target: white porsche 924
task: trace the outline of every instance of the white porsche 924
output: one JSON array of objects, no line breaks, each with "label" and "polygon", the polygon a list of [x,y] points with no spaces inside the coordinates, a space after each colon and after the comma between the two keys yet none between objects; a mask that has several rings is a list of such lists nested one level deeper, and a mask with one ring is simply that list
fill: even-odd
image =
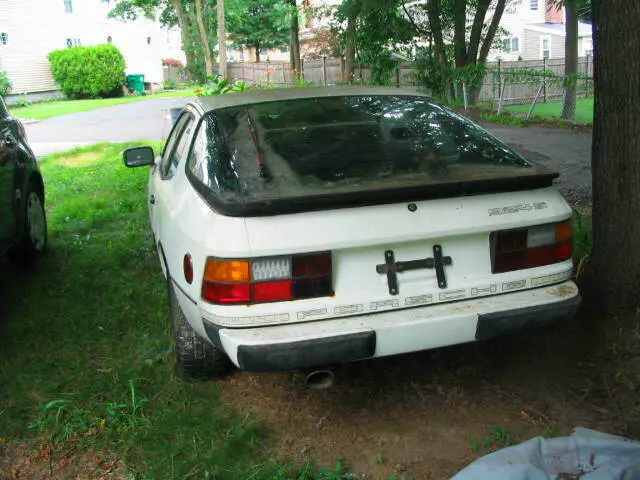
[{"label": "white porsche 924", "polygon": [[178,360],[184,372],[195,377],[213,377],[227,373],[234,366],[251,371],[306,369],[469,342],[572,318],[581,300],[572,276],[572,210],[551,183],[557,174],[520,156],[484,130],[422,94],[402,89],[335,87],[252,91],[199,99],[183,108],[158,159],[148,146],[124,152],[127,167],[151,166],[148,197],[152,229],[167,284]]}]

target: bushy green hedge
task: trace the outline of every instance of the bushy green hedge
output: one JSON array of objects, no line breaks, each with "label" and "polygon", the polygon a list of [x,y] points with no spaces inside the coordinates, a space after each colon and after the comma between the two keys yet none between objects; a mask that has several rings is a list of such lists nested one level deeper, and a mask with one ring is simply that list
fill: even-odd
[{"label": "bushy green hedge", "polygon": [[50,52],[48,56],[51,66],[53,77],[65,95],[70,98],[92,98],[112,96],[118,94],[125,82],[125,61],[120,51],[114,45],[107,44],[98,46],[76,47]]}]

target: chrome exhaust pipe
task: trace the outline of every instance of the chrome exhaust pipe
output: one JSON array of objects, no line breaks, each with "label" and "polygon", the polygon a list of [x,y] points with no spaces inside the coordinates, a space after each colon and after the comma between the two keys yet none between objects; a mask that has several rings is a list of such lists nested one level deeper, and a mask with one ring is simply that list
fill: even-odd
[{"label": "chrome exhaust pipe", "polygon": [[333,371],[329,370],[317,370],[309,373],[306,377],[304,382],[307,387],[314,390],[324,390],[330,388],[334,383],[335,379],[335,375]]}]

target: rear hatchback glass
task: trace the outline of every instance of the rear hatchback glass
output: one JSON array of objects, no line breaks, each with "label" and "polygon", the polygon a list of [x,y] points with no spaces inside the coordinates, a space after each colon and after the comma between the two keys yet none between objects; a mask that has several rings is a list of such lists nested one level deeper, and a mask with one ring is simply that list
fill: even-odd
[{"label": "rear hatchback glass", "polygon": [[224,213],[234,215],[270,214],[346,205],[377,203],[479,193],[490,190],[523,188],[522,181],[542,176],[550,183],[550,171],[532,164],[477,126],[424,96],[344,96],[296,99],[224,108],[205,114],[186,169],[194,185]]}]

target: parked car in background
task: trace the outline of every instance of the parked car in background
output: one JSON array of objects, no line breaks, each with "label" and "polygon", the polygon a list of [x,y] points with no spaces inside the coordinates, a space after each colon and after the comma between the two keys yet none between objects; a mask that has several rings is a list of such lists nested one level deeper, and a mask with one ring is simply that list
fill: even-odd
[{"label": "parked car in background", "polygon": [[187,374],[206,377],[224,374],[233,366],[252,371],[306,369],[469,342],[572,318],[579,303],[578,289],[572,281],[572,210],[551,183],[558,174],[527,160],[476,125],[425,96],[410,90],[337,87],[257,91],[197,99],[182,110],[158,159],[149,147],[126,150],[124,160],[128,167],[151,165],[148,197],[151,224],[167,284],[178,360]]},{"label": "parked car in background", "polygon": [[37,259],[45,249],[47,242],[47,226],[44,205],[45,198],[43,181],[35,156],[27,143],[25,131],[19,120],[11,116],[2,98],[0,98],[0,256],[8,253],[11,259],[17,263],[25,264]]}]

